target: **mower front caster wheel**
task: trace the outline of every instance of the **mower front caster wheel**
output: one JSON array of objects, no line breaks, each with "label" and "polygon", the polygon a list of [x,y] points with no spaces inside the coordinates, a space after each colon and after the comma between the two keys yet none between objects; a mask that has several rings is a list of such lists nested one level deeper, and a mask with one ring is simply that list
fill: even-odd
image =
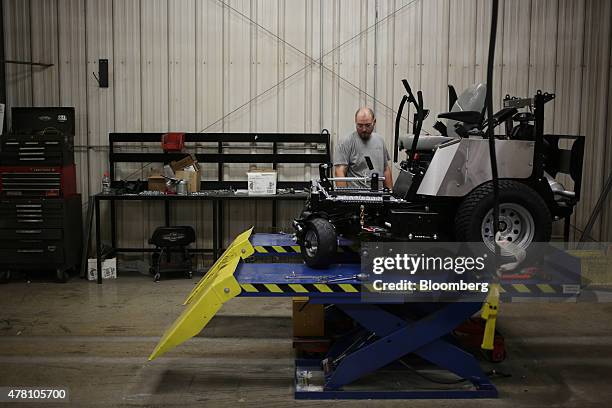
[{"label": "mower front caster wheel", "polygon": [[306,264],[310,267],[318,269],[327,268],[332,263],[337,251],[337,236],[335,228],[328,220],[321,218],[314,218],[305,222],[305,230],[300,249]]}]

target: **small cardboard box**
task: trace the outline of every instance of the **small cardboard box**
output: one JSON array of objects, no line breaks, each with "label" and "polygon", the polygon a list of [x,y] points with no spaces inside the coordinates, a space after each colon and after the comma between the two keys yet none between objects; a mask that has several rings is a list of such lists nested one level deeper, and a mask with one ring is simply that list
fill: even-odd
[{"label": "small cardboard box", "polygon": [[277,172],[273,170],[255,170],[247,172],[248,184],[248,195],[272,195],[276,194]]},{"label": "small cardboard box", "polygon": [[160,175],[154,175],[148,177],[148,185],[147,187],[149,191],[158,191],[165,192],[166,188],[166,180]]},{"label": "small cardboard box", "polygon": [[182,159],[177,161],[172,161],[170,164],[171,168],[176,172],[182,170],[183,170],[191,166],[196,170],[200,170],[200,168],[198,164],[193,158],[190,154]]},{"label": "small cardboard box", "polygon": [[[117,275],[117,258],[110,258],[102,261],[102,279],[116,279]],[[87,276],[88,280],[97,280],[97,259],[89,258],[88,261],[88,272]]]},{"label": "small cardboard box", "polygon": [[320,304],[311,304],[308,302],[308,298],[300,298],[293,298],[293,337],[317,337],[324,336],[325,332],[325,316],[324,305]]},{"label": "small cardboard box", "polygon": [[195,171],[188,171],[180,170],[175,172],[177,179],[181,179],[187,181],[188,185],[188,193],[200,192],[201,170]]}]

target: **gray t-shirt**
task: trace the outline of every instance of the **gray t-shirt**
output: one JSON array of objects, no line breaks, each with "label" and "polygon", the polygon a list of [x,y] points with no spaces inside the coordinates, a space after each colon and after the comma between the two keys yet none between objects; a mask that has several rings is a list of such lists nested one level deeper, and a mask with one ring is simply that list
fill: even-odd
[{"label": "gray t-shirt", "polygon": [[[369,176],[373,173],[378,173],[382,178],[387,167],[390,156],[384,143],[384,139],[374,131],[367,141],[362,140],[356,131],[354,131],[342,139],[336,146],[334,150],[334,165],[348,165],[347,177],[360,177]],[[349,183],[349,186],[369,188],[367,183],[361,181]],[[374,168],[370,172],[365,157],[370,157]]]}]

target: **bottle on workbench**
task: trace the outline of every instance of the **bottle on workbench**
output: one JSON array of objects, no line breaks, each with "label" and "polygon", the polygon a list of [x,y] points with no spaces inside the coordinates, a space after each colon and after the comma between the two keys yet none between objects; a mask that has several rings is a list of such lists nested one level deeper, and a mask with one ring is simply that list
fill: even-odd
[{"label": "bottle on workbench", "polygon": [[102,194],[111,194],[111,182],[110,177],[108,172],[105,172],[102,179]]}]

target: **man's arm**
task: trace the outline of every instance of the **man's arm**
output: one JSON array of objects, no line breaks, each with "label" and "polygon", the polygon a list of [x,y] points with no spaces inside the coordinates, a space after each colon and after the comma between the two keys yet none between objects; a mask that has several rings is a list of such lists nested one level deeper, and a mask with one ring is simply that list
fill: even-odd
[{"label": "man's arm", "polygon": [[383,151],[384,157],[383,155],[384,163],[384,175],[385,179],[384,182],[384,186],[390,190],[391,191],[393,187],[393,183],[391,166],[389,164],[390,159],[391,159],[385,144],[383,142]]},{"label": "man's arm", "polygon": [[388,188],[390,190],[392,190],[393,186],[392,173],[391,168],[392,167],[387,164],[386,168],[385,166],[384,175],[385,179],[384,182],[384,186]]},{"label": "man's arm", "polygon": [[[335,165],[334,170],[335,168],[335,177],[346,177],[347,175],[348,169],[348,165]],[[336,181],[335,184],[338,187],[347,187],[347,182],[341,181]]]}]

